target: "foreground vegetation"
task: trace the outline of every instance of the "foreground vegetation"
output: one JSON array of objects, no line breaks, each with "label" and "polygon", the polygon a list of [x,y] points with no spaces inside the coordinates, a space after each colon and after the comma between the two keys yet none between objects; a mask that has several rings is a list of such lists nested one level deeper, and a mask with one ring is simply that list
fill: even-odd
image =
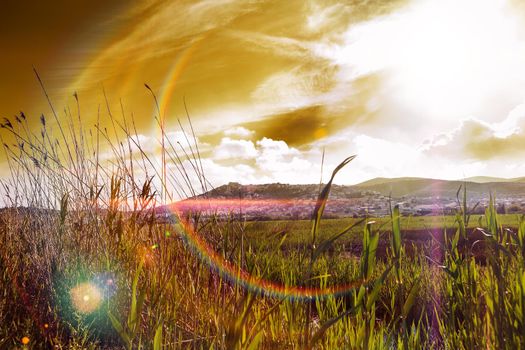
[{"label": "foreground vegetation", "polygon": [[[457,215],[421,246],[413,246],[407,238],[403,226],[413,218],[402,218],[394,205],[389,219],[383,221],[361,220],[328,229],[322,218],[335,174],[354,159],[349,157],[337,168],[321,191],[307,232],[298,239],[289,225],[277,225],[258,240],[250,239],[250,223],[231,217],[184,213],[181,223],[158,223],[155,209],[158,204],[171,200],[173,192],[191,194],[209,187],[199,160],[198,145],[190,132],[186,145],[172,143],[165,136],[163,121],[159,120],[162,136],[159,156],[146,152],[136,137],[132,119],[114,117],[108,108],[115,138],[97,123],[95,132],[83,129],[79,119],[67,113],[68,121],[54,125],[55,134],[43,116],[39,135],[29,128],[24,114],[2,125],[16,142],[5,145],[13,177],[2,185],[10,208],[2,212],[0,219],[0,348],[123,349],[196,348],[200,349],[267,348],[473,349],[480,348],[516,349],[525,347],[525,222],[520,219],[510,228],[503,226],[492,199],[484,215],[473,220],[459,190]],[[346,236],[359,228],[360,250],[354,254],[336,254]],[[215,260],[187,234],[195,231],[219,257]],[[105,162],[101,159],[102,140],[114,154]],[[239,269],[238,275],[225,273],[220,262]],[[259,278],[243,284],[241,269]],[[337,289],[338,293],[321,293],[329,288]],[[52,211],[35,208],[56,208]]]}]

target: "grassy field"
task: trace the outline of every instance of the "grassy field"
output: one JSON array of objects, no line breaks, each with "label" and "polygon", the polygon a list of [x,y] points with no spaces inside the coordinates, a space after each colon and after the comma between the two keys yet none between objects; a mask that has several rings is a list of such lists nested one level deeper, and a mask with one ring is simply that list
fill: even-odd
[{"label": "grassy field", "polygon": [[[51,128],[43,116],[41,133],[30,131],[24,115],[3,123],[3,127],[16,141],[6,146],[12,177],[2,183],[8,208],[0,213],[0,348],[5,349],[297,349],[480,349],[516,349],[525,347],[525,223],[515,216],[497,216],[493,200],[482,217],[471,217],[462,197],[456,216],[443,218],[402,218],[394,205],[391,217],[377,220],[323,220],[322,215],[330,193],[331,183],[337,172],[351,162],[352,156],[341,163],[319,195],[311,222],[244,222],[234,218],[205,217],[193,212],[183,216],[180,224],[172,225],[158,223],[154,208],[172,199],[173,193],[192,193],[208,187],[198,156],[198,145],[190,133],[187,145],[171,144],[160,122],[162,138],[158,153],[147,152],[134,136],[133,121],[112,117],[115,136],[98,124],[94,132],[83,128],[80,117],[69,115],[70,120]],[[420,233],[428,227],[438,232],[421,245],[413,245],[413,232]],[[113,152],[110,157],[100,149],[102,139]],[[348,252],[343,246],[357,241],[359,249]]]},{"label": "grassy field", "polygon": [[[276,232],[288,232],[287,242],[291,245],[307,243],[310,238],[312,224],[310,220],[276,220],[274,221],[252,221],[247,223],[245,228],[247,236],[251,239],[251,244],[257,244],[261,237],[266,237]],[[455,231],[456,227],[456,216],[448,215],[450,216],[415,216],[403,217],[401,221],[401,229],[404,231],[419,231],[421,239],[430,238],[427,231],[431,231],[447,229],[451,232]],[[356,223],[361,219],[351,218],[342,218],[340,219],[326,219],[321,222],[319,229],[319,239],[326,239],[337,233],[342,228]],[[350,244],[362,241],[363,227],[358,225],[338,240],[338,244]],[[504,227],[517,229],[521,218],[521,214],[499,214],[499,223]],[[374,221],[379,231],[386,232],[391,230],[391,219],[384,217],[377,218],[372,217],[367,219],[367,221]],[[471,228],[482,227],[485,219],[484,215],[471,215],[468,227]]]}]

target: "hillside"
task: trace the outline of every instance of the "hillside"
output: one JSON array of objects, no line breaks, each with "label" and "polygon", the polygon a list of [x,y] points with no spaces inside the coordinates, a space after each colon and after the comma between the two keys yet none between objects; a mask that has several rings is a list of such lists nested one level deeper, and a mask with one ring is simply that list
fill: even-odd
[{"label": "hillside", "polygon": [[[359,198],[371,192],[376,192],[381,195],[395,198],[406,197],[448,197],[455,198],[459,187],[466,184],[468,196],[474,198],[487,198],[490,193],[494,193],[499,197],[520,197],[525,196],[525,183],[522,178],[512,179],[504,179],[477,177],[477,181],[443,180],[410,177],[412,178],[375,178],[353,186],[336,185],[332,186],[330,197],[335,199],[342,198]],[[229,199],[237,198],[250,199],[315,199],[319,190],[319,184],[293,185],[276,183],[272,184],[250,185],[242,185],[238,183],[230,183],[225,185],[218,187],[198,197]],[[482,181],[491,179],[495,181]]]},{"label": "hillside", "polygon": [[455,197],[459,187],[465,184],[467,188],[467,193],[470,198],[484,198],[488,197],[490,193],[494,193],[498,196],[511,197],[520,197],[525,195],[525,183],[517,179],[508,179],[508,181],[502,181],[505,179],[498,179],[498,181],[481,182],[454,180],[445,180],[418,178],[395,178],[391,179],[374,179],[354,186],[354,188],[363,190],[376,191],[383,195],[387,195],[391,194],[394,198],[405,196],[416,197]]},{"label": "hillside", "polygon": [[[253,185],[242,185],[238,183],[233,182],[219,187],[197,197],[204,198],[231,199],[278,199],[315,200],[319,192],[319,184],[294,185],[277,183]],[[332,185],[331,198],[349,198],[361,195],[361,190],[352,186]]]},{"label": "hillside", "polygon": [[458,181],[463,181],[479,183],[500,182],[516,182],[517,179],[502,178],[486,176],[472,176],[474,177],[470,177],[463,179],[458,179]]},{"label": "hillside", "polygon": [[484,176],[473,176],[475,177],[470,177],[465,179],[461,179],[457,181],[463,181],[480,183],[499,182],[525,182],[525,177],[513,178],[503,178]]}]

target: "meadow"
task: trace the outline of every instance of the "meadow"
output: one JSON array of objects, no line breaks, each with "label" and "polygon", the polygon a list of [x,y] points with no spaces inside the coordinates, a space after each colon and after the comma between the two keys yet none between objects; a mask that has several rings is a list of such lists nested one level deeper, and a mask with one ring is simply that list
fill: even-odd
[{"label": "meadow", "polygon": [[[159,221],[155,209],[180,194],[195,194],[210,188],[199,159],[199,146],[192,131],[185,133],[187,144],[173,143],[167,138],[163,121],[157,120],[162,134],[156,154],[146,151],[136,136],[133,119],[115,116],[108,106],[112,128],[107,129],[98,123],[91,129],[82,124],[80,114],[67,111],[64,119],[53,113],[51,122],[42,115],[40,133],[28,127],[28,116],[21,114],[2,123],[4,135],[10,135],[4,146],[10,165],[11,177],[1,182],[8,207],[0,215],[0,348],[5,349],[297,349],[516,349],[525,347],[525,221],[519,216],[501,216],[496,213],[494,197],[482,216],[470,216],[464,189],[458,192],[458,206],[456,216],[430,219],[402,217],[396,204],[392,202],[390,218],[323,220],[323,211],[330,198],[331,183],[342,168],[351,166],[352,156],[341,163],[319,193],[311,221],[291,222],[247,222],[235,215],[217,216],[195,212],[180,213],[179,222],[167,223]],[[414,232],[434,232],[420,244],[414,244]]]},{"label": "meadow", "polygon": [[[271,221],[248,221],[245,228],[247,236],[251,239],[250,243],[255,245],[259,242],[258,238],[265,237],[273,232],[284,231],[288,232],[286,243],[292,245],[300,245],[308,242],[308,238],[311,230],[311,221],[307,220],[273,220]],[[407,216],[402,219],[400,228],[405,234],[405,239],[409,238],[422,241],[431,240],[432,232],[445,230],[449,229],[451,233],[455,229],[456,223],[456,217],[452,215],[446,215],[444,216]],[[355,218],[332,218],[323,220],[320,224],[319,235],[320,240],[326,239],[337,233],[340,228],[349,226],[358,222],[363,219]],[[343,250],[343,245],[361,244],[362,240],[362,225],[357,225],[337,241],[337,245]],[[519,224],[521,218],[521,214],[498,214],[499,221],[502,226],[515,229]],[[374,221],[376,226],[383,235],[388,235],[391,230],[391,218],[387,217],[371,217],[366,218],[367,221]],[[483,226],[484,215],[471,215],[467,229],[473,229]]]}]

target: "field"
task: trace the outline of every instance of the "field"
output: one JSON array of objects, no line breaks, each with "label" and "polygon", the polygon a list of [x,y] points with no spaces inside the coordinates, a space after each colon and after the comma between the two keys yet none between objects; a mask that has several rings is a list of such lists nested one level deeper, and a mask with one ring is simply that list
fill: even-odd
[{"label": "field", "polygon": [[[246,224],[246,233],[248,237],[253,238],[251,244],[257,244],[258,238],[267,236],[269,233],[283,231],[289,232],[287,239],[287,243],[291,245],[307,243],[311,232],[311,221],[307,220],[277,220],[273,221],[251,221]],[[423,241],[431,239],[430,233],[439,230],[447,229],[451,232],[454,232],[456,228],[456,216],[415,216],[404,217],[401,223],[401,229],[405,234],[410,233],[410,239]],[[340,228],[349,226],[358,222],[361,219],[349,218],[344,218],[340,219],[326,219],[321,222],[319,236],[321,240],[326,239],[337,233]],[[363,227],[358,225],[338,240],[338,245],[350,244],[359,244],[362,240],[362,235]],[[502,226],[510,228],[517,228],[520,221],[521,214],[499,214],[499,221]],[[391,229],[390,224],[390,218],[381,217],[379,218],[369,217],[366,221],[374,221],[377,228],[385,233]],[[484,215],[471,215],[468,227],[472,229],[483,226]]]},{"label": "field", "polygon": [[[107,130],[98,126],[95,132],[86,132],[74,117],[53,135],[42,118],[42,134],[28,133],[23,116],[2,126],[17,140],[13,145],[4,145],[10,160],[12,178],[2,183],[9,206],[0,216],[0,349],[164,349],[185,348],[208,349],[339,349],[343,348],[396,349],[516,349],[525,347],[525,222],[517,216],[498,216],[493,199],[482,216],[470,217],[466,199],[459,194],[457,215],[449,217],[416,218],[402,217],[393,203],[390,218],[372,219],[324,220],[323,213],[335,174],[351,162],[352,156],[335,169],[331,179],[320,191],[311,221],[287,222],[246,222],[236,217],[208,217],[195,213],[180,213],[179,223],[167,224],[159,222],[155,213],[157,206],[168,201],[185,173],[197,180],[186,184],[188,192],[206,184],[197,156],[198,144],[190,142],[181,150],[170,144],[162,131],[160,167],[132,136],[131,121],[114,120],[123,142],[112,142]],[[104,163],[98,147],[104,138],[114,150],[112,161]]]}]

